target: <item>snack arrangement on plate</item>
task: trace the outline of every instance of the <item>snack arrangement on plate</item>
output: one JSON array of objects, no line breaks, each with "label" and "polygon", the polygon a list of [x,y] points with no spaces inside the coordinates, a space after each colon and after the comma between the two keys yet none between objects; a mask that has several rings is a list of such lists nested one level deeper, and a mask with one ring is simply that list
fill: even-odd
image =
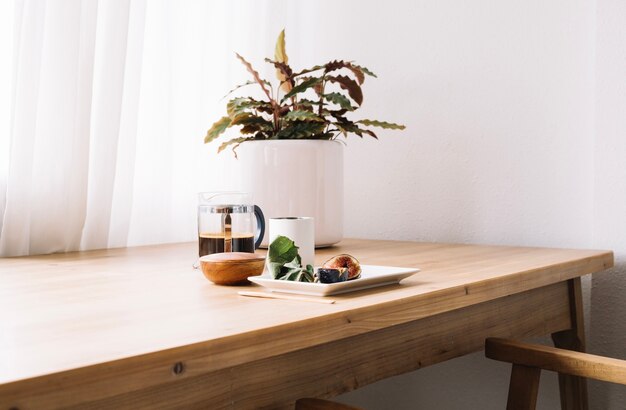
[{"label": "snack arrangement on plate", "polygon": [[285,236],[278,236],[269,246],[267,260],[267,264],[269,271],[274,279],[302,282],[334,283],[357,279],[361,276],[361,268],[358,260],[353,256],[346,254],[341,254],[333,257],[324,263],[321,267],[316,270],[310,265],[302,266],[300,255],[298,253],[298,248],[292,240]]}]

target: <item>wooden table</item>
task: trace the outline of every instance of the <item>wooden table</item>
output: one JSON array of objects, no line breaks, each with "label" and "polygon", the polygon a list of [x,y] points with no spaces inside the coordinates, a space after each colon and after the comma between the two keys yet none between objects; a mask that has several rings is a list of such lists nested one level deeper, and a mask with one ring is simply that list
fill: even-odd
[{"label": "wooden table", "polygon": [[[611,268],[614,256],[608,251],[550,249],[359,240],[346,240],[337,247],[317,251],[317,263],[337,253],[351,253],[367,264],[420,267],[423,271],[397,285],[333,297],[335,304],[239,297],[236,291],[249,288],[222,287],[211,284],[192,266],[197,245],[193,243],[107,250],[0,260],[0,409],[17,409],[73,407],[114,408],[289,408],[298,397],[331,397],[382,379],[483,349],[486,336],[518,338],[552,334],[557,345],[583,350],[584,342],[579,276]],[[584,388],[574,380],[563,379],[562,390],[568,407],[585,400]]]}]

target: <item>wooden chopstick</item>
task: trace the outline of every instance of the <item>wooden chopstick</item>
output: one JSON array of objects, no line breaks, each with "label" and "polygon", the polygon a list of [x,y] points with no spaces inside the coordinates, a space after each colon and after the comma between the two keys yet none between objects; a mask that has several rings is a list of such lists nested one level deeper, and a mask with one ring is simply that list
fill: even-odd
[{"label": "wooden chopstick", "polygon": [[239,291],[238,294],[242,296],[265,298],[277,299],[290,300],[302,301],[322,303],[329,304],[334,304],[336,300],[329,299],[325,299],[310,297],[293,295],[274,293],[267,292],[247,291]]}]

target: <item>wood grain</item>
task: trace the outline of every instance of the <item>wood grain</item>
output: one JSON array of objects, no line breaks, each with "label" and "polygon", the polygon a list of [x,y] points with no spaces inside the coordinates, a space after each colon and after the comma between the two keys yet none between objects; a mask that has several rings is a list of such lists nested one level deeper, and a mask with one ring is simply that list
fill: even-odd
[{"label": "wood grain", "polygon": [[515,364],[512,367],[511,377],[509,387],[509,392],[507,400],[507,410],[535,410],[537,400],[540,376],[541,369]]},{"label": "wood grain", "polygon": [[626,385],[626,360],[605,357],[574,351],[504,339],[491,338],[487,339],[485,353],[487,357],[497,360],[532,367],[598,380]]},{"label": "wood grain", "polygon": [[[573,324],[572,328],[551,334],[553,342],[556,347],[582,352],[585,352],[584,312],[583,303],[581,280],[580,278],[575,278],[568,281],[570,296],[570,314]],[[561,410],[588,410],[588,392],[586,379],[571,374],[559,373],[558,378],[559,379]]]},{"label": "wood grain", "polygon": [[[192,265],[196,258],[197,244],[175,244],[0,260],[0,407],[21,406],[32,401],[40,404],[53,403],[68,405],[117,397],[153,388],[161,390],[172,383],[193,384],[199,378],[255,363],[305,351],[356,337],[371,338],[374,333],[557,283],[612,267],[612,252],[601,251],[435,244],[385,241],[346,240],[339,246],[317,252],[318,263],[337,253],[351,253],[363,263],[422,268],[421,272],[398,285],[336,296],[336,304],[307,306],[300,302],[281,300],[258,301],[236,295],[238,290],[255,290],[259,287],[223,287],[211,284]],[[183,372],[173,372],[178,363],[183,363]]]},{"label": "wood grain", "polygon": [[[566,283],[559,284],[533,290],[368,333],[252,362],[187,379],[79,405],[99,409],[116,409],[132,404],[133,409],[205,408],[218,409],[293,409],[294,401],[303,397],[329,398],[395,375],[401,374],[483,349],[485,338],[490,335],[509,338],[524,338],[547,334],[571,326]],[[85,390],[96,392],[113,381],[101,380]],[[49,395],[31,403],[33,407],[50,401]],[[67,391],[57,398],[66,399]]]}]

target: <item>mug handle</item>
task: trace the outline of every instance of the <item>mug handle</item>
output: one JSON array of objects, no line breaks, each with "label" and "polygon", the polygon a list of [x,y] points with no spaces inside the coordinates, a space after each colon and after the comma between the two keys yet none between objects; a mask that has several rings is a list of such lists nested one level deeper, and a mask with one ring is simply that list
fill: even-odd
[{"label": "mug handle", "polygon": [[260,246],[264,237],[265,231],[265,218],[263,213],[260,207],[254,204],[254,212],[256,217],[257,223],[257,228],[255,238],[255,249],[258,249]]}]

